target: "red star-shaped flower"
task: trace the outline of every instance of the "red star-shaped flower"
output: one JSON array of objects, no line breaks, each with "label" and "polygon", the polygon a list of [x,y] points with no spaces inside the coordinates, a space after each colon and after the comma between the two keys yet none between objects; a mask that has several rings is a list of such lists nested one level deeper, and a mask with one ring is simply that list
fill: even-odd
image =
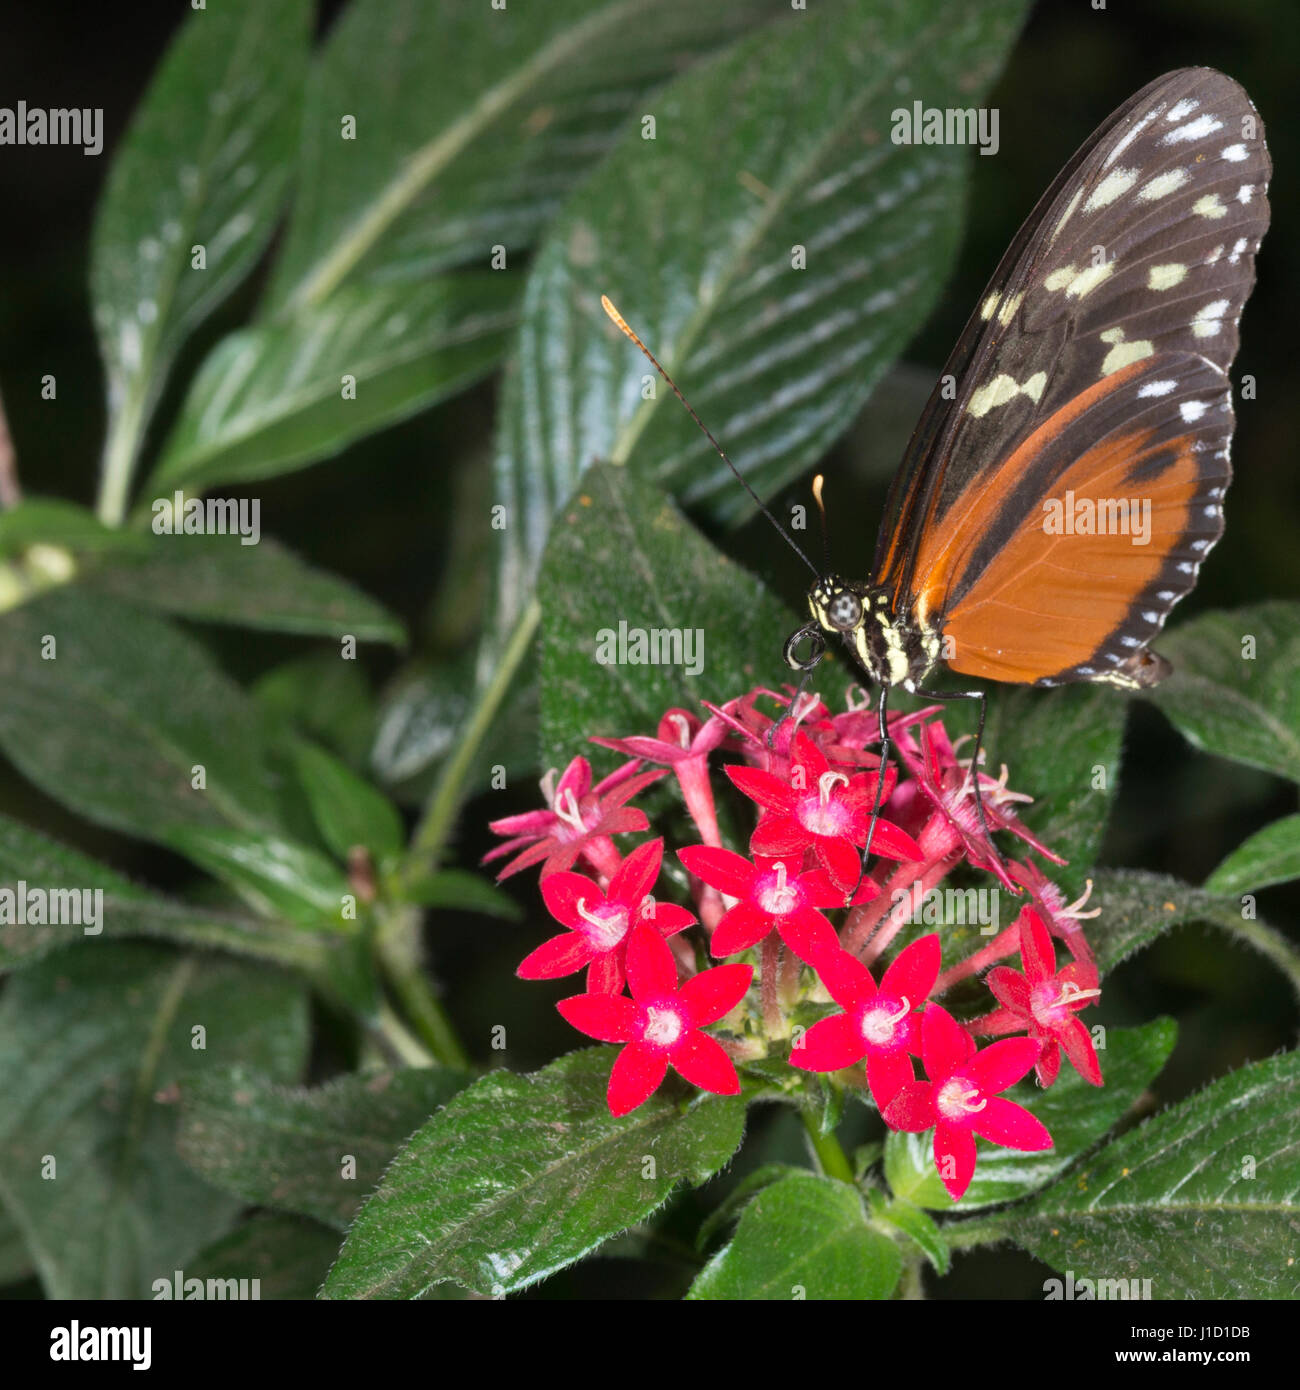
[{"label": "red star-shaped flower", "polygon": [[939,935],[933,934],[920,938],[904,949],[886,970],[878,990],[868,968],[845,950],[818,964],[818,972],[829,993],[847,1012],[818,1021],[791,1052],[790,1060],[793,1066],[816,1072],[834,1072],[866,1059],[866,1078],[877,1107],[883,1112],[903,1085],[915,1080],[909,1053],[919,1053],[920,1021],[914,1010],[928,998],[938,976],[941,954]]},{"label": "red star-shaped flower", "polygon": [[[739,790],[765,808],[750,841],[751,854],[788,859],[810,850],[836,886],[846,891],[857,885],[861,871],[860,847],[866,842],[876,790],[877,772],[848,776],[843,770],[832,770],[826,757],[808,736],[801,732],[794,741],[788,781],[756,768],[728,765],[725,770]],[[916,841],[882,817],[876,821],[871,851],[887,858],[905,861],[924,858]],[[883,800],[887,799],[897,775],[891,767],[887,772]]]},{"label": "red star-shaped flower", "polygon": [[1003,1007],[978,1020],[977,1032],[995,1034],[1023,1029],[1043,1046],[1035,1068],[1040,1085],[1050,1086],[1059,1074],[1062,1049],[1083,1079],[1096,1086],[1103,1085],[1100,1064],[1088,1029],[1075,1014],[1099,998],[1100,990],[1095,987],[1095,972],[1089,965],[1071,962],[1057,973],[1054,948],[1048,928],[1037,911],[1027,906],[1018,918],[1023,973],[1002,965],[990,970],[985,980]]},{"label": "red star-shaped flower", "polygon": [[572,867],[581,853],[604,876],[611,877],[621,860],[609,836],[648,829],[648,820],[643,812],[624,804],[666,773],[662,769],[637,774],[637,760],[626,764],[592,787],[590,762],[576,756],[552,787],[553,772],[541,783],[548,809],[498,819],[489,824],[495,834],[512,837],[483,857],[486,864],[524,847],[497,876],[501,881],[542,860],[542,877]]},{"label": "red star-shaped flower", "polygon": [[1031,1112],[997,1094],[1019,1080],[1035,1065],[1040,1045],[1029,1037],[1000,1040],[977,1053],[974,1039],[941,1007],[931,1002],[922,1014],[921,1037],[922,1060],[929,1080],[903,1084],[882,1116],[892,1129],[918,1133],[935,1126],[933,1152],[941,1180],[954,1200],[960,1199],[970,1184],[976,1165],[976,1133],[997,1145],[1024,1151],[1040,1151],[1053,1147],[1050,1133]]},{"label": "red star-shaped flower", "polygon": [[749,965],[729,964],[702,971],[677,987],[677,966],[671,951],[660,935],[645,923],[634,927],[627,950],[627,977],[633,998],[596,992],[560,1000],[558,1011],[579,1031],[605,1042],[625,1044],[614,1063],[606,1096],[611,1113],[619,1117],[639,1107],[660,1085],[670,1065],[691,1084],[716,1094],[737,1095],[741,1087],[733,1062],[719,1043],[700,1029],[724,1016],[740,1002],[752,982],[753,970]]},{"label": "red star-shaped flower", "polygon": [[[760,858],[754,863],[729,850],[705,846],[691,846],[678,851],[678,857],[688,870],[710,886],[740,901],[721,918],[709,946],[713,956],[725,957],[754,947],[776,929],[788,947],[802,960],[812,965],[840,950],[838,935],[828,919],[817,909],[842,906],[844,895],[821,869],[799,873],[800,855],[791,860]],[[867,901],[880,891],[872,879],[866,878],[854,901]]]},{"label": "red star-shaped flower", "polygon": [[636,848],[617,870],[606,893],[588,877],[563,869],[541,880],[542,895],[552,916],[569,930],[546,941],[526,957],[516,972],[523,979],[561,978],[588,965],[587,988],[590,993],[621,993],[624,984],[627,938],[635,925],[646,920],[666,938],[696,922],[694,916],[682,906],[655,900],[650,894],[660,872],[663,849],[663,839],[655,839]]}]

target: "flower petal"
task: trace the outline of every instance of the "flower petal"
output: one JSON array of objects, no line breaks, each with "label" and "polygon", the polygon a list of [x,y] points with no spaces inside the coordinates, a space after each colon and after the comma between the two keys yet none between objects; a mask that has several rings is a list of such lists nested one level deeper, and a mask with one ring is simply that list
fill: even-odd
[{"label": "flower petal", "polygon": [[934,1100],[935,1088],[932,1083],[924,1081],[913,1081],[905,1084],[896,1094],[881,1116],[891,1129],[915,1133],[923,1132],[936,1123],[936,1112]]},{"label": "flower petal", "polygon": [[819,961],[817,965],[818,974],[832,998],[844,1008],[852,1010],[878,993],[874,980],[866,966],[848,951],[842,950]]},{"label": "flower petal", "polygon": [[749,988],[755,971],[751,965],[737,963],[719,966],[703,971],[686,981],[679,992],[679,997],[687,1006],[694,1026],[699,1027],[719,1020],[738,1004]]},{"label": "flower petal", "polygon": [[742,902],[724,914],[710,941],[710,950],[713,957],[722,958],[751,948],[769,934],[772,928],[772,920],[768,915],[758,911],[747,902]]},{"label": "flower petal", "polygon": [[975,1043],[968,1033],[940,1006],[929,1002],[922,1016],[922,1056],[927,1076],[933,1081],[940,1081],[965,1067],[975,1053]]},{"label": "flower petal", "polygon": [[635,1109],[651,1096],[662,1082],[667,1071],[668,1059],[664,1052],[643,1047],[635,1043],[629,1043],[620,1053],[614,1062],[607,1090],[607,1102],[613,1116],[622,1116]]},{"label": "flower petal", "polygon": [[1025,976],[1018,971],[1006,966],[995,966],[985,977],[985,982],[994,995],[1005,1008],[1024,1019],[1032,1019],[1032,1009],[1030,985]]},{"label": "flower petal", "polygon": [[685,1035],[668,1056],[671,1064],[687,1081],[703,1090],[722,1095],[734,1095],[740,1092],[740,1081],[732,1060],[717,1040],[697,1029]]},{"label": "flower petal", "polygon": [[853,1065],[861,1060],[866,1053],[866,1045],[848,1013],[824,1018],[816,1023],[804,1033],[799,1043],[791,1048],[789,1059],[792,1066],[813,1072],[834,1072]]},{"label": "flower petal", "polygon": [[861,856],[847,839],[836,837],[816,836],[813,843],[818,862],[826,872],[831,881],[845,892],[855,891],[863,871]]},{"label": "flower petal", "polygon": [[1041,1045],[1037,1039],[1025,1037],[1005,1039],[992,1044],[973,1058],[965,1068],[965,1073],[986,1095],[995,1095],[1021,1079],[1032,1069],[1039,1056]]},{"label": "flower petal", "polygon": [[793,816],[778,812],[764,812],[751,835],[750,848],[751,854],[779,858],[800,855],[809,841],[808,833]]},{"label": "flower petal", "polygon": [[1032,984],[1050,979],[1056,971],[1055,953],[1049,932],[1039,913],[1031,907],[1026,907],[1021,912],[1018,923],[1020,938],[1020,951],[1026,979]]},{"label": "flower petal", "polygon": [[576,928],[585,921],[579,909],[580,903],[590,912],[605,905],[606,896],[593,880],[583,875],[566,870],[561,870],[552,873],[541,880],[541,891],[546,906],[552,917],[566,927]]},{"label": "flower petal", "polygon": [[939,935],[934,933],[919,938],[904,949],[889,966],[881,980],[880,991],[894,998],[906,998],[914,1009],[922,1004],[934,988],[941,966],[941,948]]},{"label": "flower petal", "polygon": [[820,913],[809,907],[777,919],[777,927],[783,940],[791,951],[804,962],[815,967],[824,959],[842,953],[838,935],[831,923]]},{"label": "flower petal", "polygon": [[933,1153],[942,1183],[954,1200],[959,1200],[967,1189],[974,1174],[976,1163],[976,1146],[974,1136],[970,1131],[941,1123],[936,1128],[933,1144]]},{"label": "flower petal", "polygon": [[758,871],[746,858],[730,850],[696,844],[677,851],[677,857],[688,871],[710,886],[733,897],[746,898]]},{"label": "flower petal", "polygon": [[[877,820],[871,841],[871,854],[901,862],[923,861],[926,856],[916,841],[902,829],[891,822],[882,818]],[[865,842],[865,826],[861,837]]]},{"label": "flower petal", "polygon": [[558,1001],[556,1008],[566,1020],[579,1031],[604,1042],[625,1042],[630,1038],[637,1015],[636,1004],[624,996],[604,994],[581,994]]},{"label": "flower petal", "polygon": [[577,932],[567,931],[548,940],[531,952],[518,966],[516,973],[520,979],[551,979],[570,975],[592,961],[594,952],[589,942]]},{"label": "flower petal", "polygon": [[1037,1152],[1051,1148],[1054,1144],[1050,1133],[1038,1118],[1025,1108],[1002,1097],[988,1097],[986,1106],[973,1118],[972,1127],[974,1131],[995,1144],[1016,1150]]},{"label": "flower petal", "polygon": [[724,768],[725,773],[736,787],[745,795],[767,810],[779,812],[789,812],[796,803],[797,797],[792,788],[775,776],[765,771],[736,764],[727,764]]},{"label": "flower petal", "polygon": [[630,852],[611,880],[607,895],[608,901],[616,901],[634,909],[638,907],[647,894],[651,892],[658,877],[662,861],[663,847],[662,837],[645,842]]},{"label": "flower petal", "polygon": [[915,1080],[913,1065],[905,1051],[888,1052],[869,1050],[866,1056],[866,1075],[869,1087],[878,1109],[883,1112],[905,1086]]},{"label": "flower petal", "polygon": [[662,937],[669,937],[694,924],[697,918],[690,911],[674,903],[656,902],[652,915],[642,915],[642,920],[652,923]]},{"label": "flower petal", "polygon": [[1086,1081],[1095,1086],[1101,1086],[1103,1082],[1100,1066],[1090,1032],[1080,1019],[1074,1018],[1056,1031],[1056,1036],[1075,1069]]},{"label": "flower petal", "polygon": [[676,993],[678,973],[676,959],[662,936],[648,922],[636,925],[627,938],[626,972],[632,995],[637,999],[647,999]]}]

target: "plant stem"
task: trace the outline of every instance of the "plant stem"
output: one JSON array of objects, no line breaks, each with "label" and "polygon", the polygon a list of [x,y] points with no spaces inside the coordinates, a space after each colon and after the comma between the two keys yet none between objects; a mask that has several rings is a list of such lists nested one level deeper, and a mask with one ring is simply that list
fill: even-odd
[{"label": "plant stem", "polygon": [[106,446],[97,509],[98,518],[108,526],[120,526],[124,518],[137,449],[144,420],[145,404],[143,394],[132,390],[127,396],[114,422]]},{"label": "plant stem", "polygon": [[446,1066],[461,1068],[469,1066],[468,1057],[443,1006],[431,990],[421,966],[418,935],[420,922],[419,910],[404,908],[380,918],[376,938],[376,957],[383,974],[410,1023],[432,1056],[421,1064],[428,1065],[431,1060]]},{"label": "plant stem", "polygon": [[854,1183],[853,1170],[834,1132],[822,1134],[817,1117],[809,1109],[801,1109],[801,1117],[813,1152],[823,1173],[827,1176],[850,1184]]},{"label": "plant stem", "polygon": [[1300,999],[1300,956],[1280,933],[1258,920],[1246,920],[1229,910],[1209,914],[1211,920],[1228,932],[1237,936],[1262,954],[1285,975],[1298,999]]},{"label": "plant stem", "polygon": [[378,1030],[380,1036],[400,1061],[410,1066],[427,1067],[435,1065],[436,1060],[419,1039],[415,1037],[388,1003],[381,1000]]},{"label": "plant stem", "polygon": [[455,752],[444,767],[433,790],[424,815],[413,836],[404,873],[406,882],[434,871],[458,809],[465,779],[482,742],[530,645],[540,621],[540,606],[534,598],[523,613],[502,655],[498,666],[471,719],[460,734]]}]

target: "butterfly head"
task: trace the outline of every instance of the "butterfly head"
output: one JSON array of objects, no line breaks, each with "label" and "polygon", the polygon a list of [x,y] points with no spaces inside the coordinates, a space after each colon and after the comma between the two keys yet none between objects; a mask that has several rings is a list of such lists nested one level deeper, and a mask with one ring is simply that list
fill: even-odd
[{"label": "butterfly head", "polygon": [[[808,603],[813,622],[795,634],[787,645],[787,660],[795,669],[810,670],[824,651],[824,634],[840,635],[867,675],[877,684],[911,686],[920,682],[935,664],[939,651],[937,635],[894,613],[890,591],[883,587],[849,582],[832,573],[817,579],[808,591]],[[806,636],[814,645],[809,659],[797,660],[794,654],[795,646]]]}]

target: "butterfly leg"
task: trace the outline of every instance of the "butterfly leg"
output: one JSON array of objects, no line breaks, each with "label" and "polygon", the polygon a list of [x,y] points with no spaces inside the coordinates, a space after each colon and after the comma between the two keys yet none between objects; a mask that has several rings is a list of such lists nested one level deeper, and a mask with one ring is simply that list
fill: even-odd
[{"label": "butterfly leg", "polygon": [[881,685],[877,711],[880,746],[877,783],[870,822],[862,853],[859,878],[845,902],[846,907],[856,895],[866,874],[866,867],[876,826],[881,810],[889,756],[892,745],[888,731],[887,718],[888,696],[889,686]]},{"label": "butterfly leg", "polygon": [[[825,642],[818,624],[808,624],[790,636],[785,645],[785,659],[790,668],[802,672],[796,691],[785,712],[768,731],[766,742],[770,751],[773,747],[776,734],[786,720],[792,718],[802,697],[811,681],[812,674],[825,652]],[[795,655],[795,649],[804,638],[808,638],[812,644],[809,656],[802,660]]]},{"label": "butterfly leg", "polygon": [[979,765],[987,712],[987,697],[984,691],[942,692],[917,688],[914,693],[923,698],[944,702],[958,700],[975,700],[979,702],[979,711],[973,753],[971,774],[973,782],[978,817],[984,837],[1003,872],[1007,872],[1007,863],[992,840],[985,813],[983,798],[979,781]]}]

